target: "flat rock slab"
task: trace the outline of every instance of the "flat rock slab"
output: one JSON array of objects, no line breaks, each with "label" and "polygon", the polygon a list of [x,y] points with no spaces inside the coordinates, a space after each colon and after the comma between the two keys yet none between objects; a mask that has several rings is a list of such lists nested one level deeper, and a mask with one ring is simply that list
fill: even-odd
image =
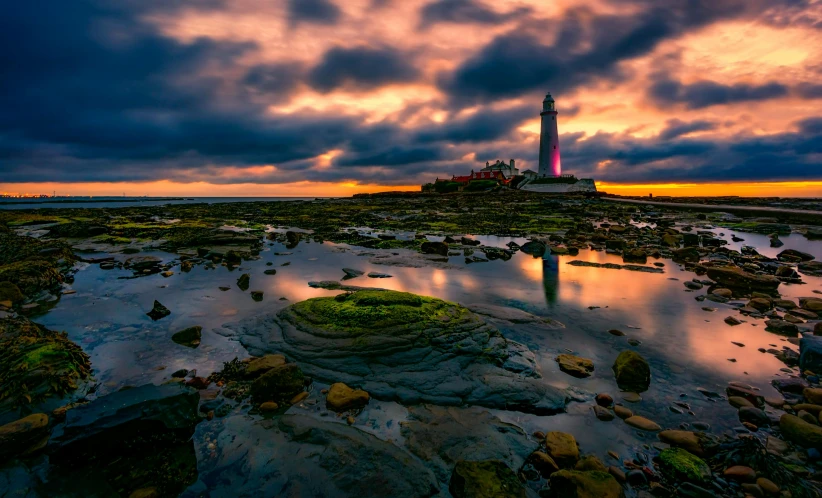
[{"label": "flat rock slab", "polygon": [[469,304],[466,308],[477,314],[492,318],[517,324],[538,324],[547,326],[553,329],[561,329],[566,327],[563,324],[550,318],[537,316],[517,308],[486,304]]},{"label": "flat rock slab", "polygon": [[[568,394],[541,381],[533,353],[523,345],[506,339],[480,316],[454,303],[390,291],[358,291],[346,296],[314,299],[290,306],[277,313],[264,314],[226,326],[254,356],[275,352],[284,354],[298,364],[307,375],[330,383],[339,382],[367,391],[375,398],[408,404],[429,403],[440,405],[472,405],[542,414],[550,414],[564,411]],[[411,305],[363,306],[342,302],[347,300],[371,303],[386,296],[402,300],[409,297],[423,300],[422,308]],[[346,313],[363,321],[361,328],[351,324],[330,323]]]}]

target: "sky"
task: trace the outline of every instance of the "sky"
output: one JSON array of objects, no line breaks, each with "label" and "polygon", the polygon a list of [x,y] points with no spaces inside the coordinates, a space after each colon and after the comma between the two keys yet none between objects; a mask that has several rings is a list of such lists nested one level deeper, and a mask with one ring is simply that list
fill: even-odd
[{"label": "sky", "polygon": [[348,195],[359,192],[412,189],[426,182],[483,167],[487,161],[516,159],[518,168],[538,170],[540,102],[549,90],[556,100],[564,172],[596,179],[601,189],[614,192],[683,195],[822,195],[822,0],[168,0],[33,0],[8,6],[0,22],[0,192],[87,195]]}]

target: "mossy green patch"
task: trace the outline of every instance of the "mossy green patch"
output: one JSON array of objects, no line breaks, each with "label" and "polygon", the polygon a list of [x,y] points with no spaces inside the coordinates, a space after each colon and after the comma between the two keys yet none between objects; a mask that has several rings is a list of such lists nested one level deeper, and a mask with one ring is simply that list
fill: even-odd
[{"label": "mossy green patch", "polygon": [[335,297],[310,299],[293,305],[294,312],[308,320],[314,325],[324,328],[349,331],[351,335],[360,335],[372,330],[401,325],[412,324],[416,326],[423,326],[427,323],[440,323],[469,311],[456,304],[434,298],[395,291],[361,290],[348,294],[342,294]]},{"label": "mossy green patch", "polygon": [[659,455],[660,466],[663,471],[672,475],[677,479],[685,479],[697,482],[707,482],[711,476],[711,472],[709,467],[705,461],[683,449],[679,448],[667,448]]}]

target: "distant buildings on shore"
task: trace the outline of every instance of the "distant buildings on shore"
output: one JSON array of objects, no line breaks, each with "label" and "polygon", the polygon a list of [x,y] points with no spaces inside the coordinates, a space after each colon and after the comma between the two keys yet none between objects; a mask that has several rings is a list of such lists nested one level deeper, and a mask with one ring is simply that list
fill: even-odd
[{"label": "distant buildings on shore", "polygon": [[500,186],[531,191],[551,193],[586,192],[596,192],[596,187],[593,179],[579,179],[569,174],[562,174],[557,121],[558,112],[555,107],[555,101],[549,92],[543,101],[543,107],[541,113],[541,126],[539,160],[539,171],[526,170],[521,172],[516,168],[514,158],[508,163],[498,160],[493,164],[487,162],[485,167],[476,172],[472,170],[469,175],[454,175],[449,179],[437,179],[433,182],[422,186],[423,192],[434,192],[445,193],[459,191],[481,191]]}]

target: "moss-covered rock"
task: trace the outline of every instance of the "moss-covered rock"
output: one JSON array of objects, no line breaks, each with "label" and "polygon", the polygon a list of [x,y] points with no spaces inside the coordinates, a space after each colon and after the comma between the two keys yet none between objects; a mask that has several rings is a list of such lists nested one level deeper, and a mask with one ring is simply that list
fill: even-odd
[{"label": "moss-covered rock", "polygon": [[681,448],[666,448],[659,456],[660,468],[667,474],[676,479],[682,479],[697,482],[708,482],[711,477],[711,472],[709,467],[705,461],[689,452]]},{"label": "moss-covered rock", "polygon": [[606,472],[596,470],[580,472],[581,471],[561,470],[552,474],[550,480],[550,496],[558,498],[624,498],[624,491],[615,478]]},{"label": "moss-covered rock", "polygon": [[573,467],[579,459],[579,449],[576,441],[573,435],[567,433],[556,431],[551,431],[546,434],[544,442],[547,452],[557,463],[561,467]]},{"label": "moss-covered rock", "polygon": [[647,361],[637,352],[631,350],[627,350],[620,353],[615,362],[613,368],[617,383],[621,389],[637,392],[643,392],[648,389],[650,382],[650,367]]},{"label": "moss-covered rock", "polygon": [[77,381],[88,378],[90,371],[89,357],[75,344],[68,339],[65,333],[55,332],[21,317],[0,319],[0,414],[20,406],[41,402],[51,396],[63,396],[77,388]]},{"label": "moss-covered rock", "polygon": [[13,304],[17,304],[24,299],[24,296],[20,290],[18,286],[11,282],[5,281],[0,283],[0,302],[8,301]]},{"label": "moss-covered rock", "polygon": [[460,305],[434,298],[393,291],[360,289],[333,297],[310,299],[293,305],[275,314],[261,315],[230,326],[253,355],[281,352],[298,363],[310,376],[329,382],[340,382],[357,385],[377,399],[393,400],[410,404],[429,402],[442,405],[474,404],[487,407],[547,414],[564,410],[568,398],[564,392],[536,380],[539,376],[534,356],[525,346],[507,340],[481,317]]},{"label": "moss-covered rock", "polygon": [[305,378],[301,368],[292,362],[272,368],[251,383],[250,392],[254,400],[259,403],[270,401],[284,402],[290,400],[297,394],[304,390],[305,382]]},{"label": "moss-covered rock", "polygon": [[63,278],[58,268],[51,262],[44,260],[35,260],[31,261],[21,261],[5,265],[0,267],[0,281],[5,281],[14,282],[22,293],[28,296],[32,296],[44,290],[48,290],[56,288],[63,282]]},{"label": "moss-covered rock", "polygon": [[461,460],[456,464],[449,483],[449,490],[455,498],[524,498],[526,494],[525,488],[520,482],[516,475],[504,462],[496,460],[474,461],[467,461]]}]

